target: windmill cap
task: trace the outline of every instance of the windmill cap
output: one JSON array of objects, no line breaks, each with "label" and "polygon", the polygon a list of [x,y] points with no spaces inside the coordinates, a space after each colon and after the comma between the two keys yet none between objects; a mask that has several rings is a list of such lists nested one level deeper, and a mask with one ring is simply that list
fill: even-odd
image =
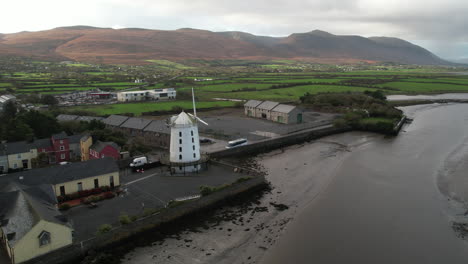
[{"label": "windmill cap", "polygon": [[180,114],[171,118],[171,126],[176,127],[184,127],[195,126],[196,124],[196,120],[192,117],[190,116],[186,113],[185,112],[181,112]]}]

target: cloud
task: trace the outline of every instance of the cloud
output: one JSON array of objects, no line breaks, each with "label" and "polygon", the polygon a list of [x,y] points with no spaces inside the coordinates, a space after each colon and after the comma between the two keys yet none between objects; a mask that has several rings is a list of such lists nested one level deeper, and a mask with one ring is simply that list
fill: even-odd
[{"label": "cloud", "polygon": [[465,16],[468,12],[468,0],[391,0],[288,0],[168,0],[65,0],[16,0],[3,2],[0,14],[0,32],[8,33],[26,30],[32,31],[41,30],[62,26],[85,25],[104,27],[135,27],[170,30],[185,27],[199,28],[216,31],[238,30],[261,35],[282,36],[297,32],[305,32],[315,29],[320,29],[336,34],[372,36],[388,36],[399,37],[424,46],[442,57],[468,57],[468,20]]}]

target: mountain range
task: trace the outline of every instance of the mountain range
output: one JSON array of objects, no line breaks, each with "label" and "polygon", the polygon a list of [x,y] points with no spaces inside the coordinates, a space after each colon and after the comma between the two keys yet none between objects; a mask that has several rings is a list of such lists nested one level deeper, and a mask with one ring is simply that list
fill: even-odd
[{"label": "mountain range", "polygon": [[285,37],[277,37],[259,36],[242,32],[215,32],[204,30],[186,28],[175,30],[156,30],[133,28],[117,29],[82,26],[73,26],[35,32],[23,32],[8,34],[0,34],[0,56],[24,56],[47,60],[73,60],[78,61],[117,64],[144,64],[151,60],[165,59],[176,61],[195,59],[215,60],[220,59],[264,60],[279,59],[304,60],[324,63],[391,62],[409,64],[434,65],[447,65],[452,64],[440,58],[423,48],[401,39],[385,37],[373,37],[367,38],[359,36],[335,35],[323,31],[317,30],[305,33],[295,33]]}]

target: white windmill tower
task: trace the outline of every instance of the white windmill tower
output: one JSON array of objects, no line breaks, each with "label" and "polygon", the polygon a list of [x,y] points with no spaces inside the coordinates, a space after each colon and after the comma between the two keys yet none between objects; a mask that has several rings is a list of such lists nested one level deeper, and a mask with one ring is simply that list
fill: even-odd
[{"label": "white windmill tower", "polygon": [[192,94],[194,115],[182,111],[179,115],[171,117],[170,124],[171,129],[170,148],[170,157],[171,169],[176,173],[180,173],[195,172],[201,169],[200,161],[201,157],[200,152],[200,146],[198,128],[198,121],[208,126],[208,124],[196,116],[196,111],[195,98],[193,88],[192,89]]}]

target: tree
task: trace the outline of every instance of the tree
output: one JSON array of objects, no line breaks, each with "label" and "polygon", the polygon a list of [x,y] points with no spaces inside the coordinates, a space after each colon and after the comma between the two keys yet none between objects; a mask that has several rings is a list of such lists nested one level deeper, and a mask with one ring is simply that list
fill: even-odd
[{"label": "tree", "polygon": [[61,131],[61,128],[57,120],[53,116],[35,110],[31,110],[23,113],[19,116],[19,120],[20,119],[32,129],[35,137],[40,138],[45,138],[49,137],[53,134]]},{"label": "tree", "polygon": [[52,106],[58,105],[59,101],[52,95],[46,95],[42,97],[41,100],[42,103],[47,105]]},{"label": "tree", "polygon": [[7,123],[5,127],[4,136],[7,141],[17,141],[28,140],[28,141],[32,140],[34,135],[33,131],[27,124],[20,120],[16,119],[12,119]]},{"label": "tree", "polygon": [[12,101],[8,101],[3,107],[2,120],[3,122],[7,122],[12,119],[16,118],[16,117],[18,110],[15,103]]}]

